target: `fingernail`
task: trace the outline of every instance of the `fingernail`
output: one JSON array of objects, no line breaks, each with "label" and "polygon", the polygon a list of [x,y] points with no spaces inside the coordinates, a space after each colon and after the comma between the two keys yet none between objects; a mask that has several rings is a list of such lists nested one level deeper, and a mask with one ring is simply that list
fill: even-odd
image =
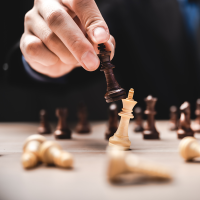
[{"label": "fingernail", "polygon": [[94,36],[97,43],[99,43],[106,42],[108,39],[108,35],[109,35],[104,28],[100,27],[98,27],[94,29]]},{"label": "fingernail", "polygon": [[99,59],[98,59],[97,55],[93,54],[93,53],[89,51],[85,53],[84,53],[81,59],[84,64],[87,68],[89,70],[94,70],[98,67],[99,63]]}]

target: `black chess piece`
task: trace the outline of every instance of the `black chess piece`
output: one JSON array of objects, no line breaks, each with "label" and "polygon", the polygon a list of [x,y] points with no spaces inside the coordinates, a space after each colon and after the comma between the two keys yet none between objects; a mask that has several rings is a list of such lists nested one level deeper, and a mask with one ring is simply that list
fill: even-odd
[{"label": "black chess piece", "polygon": [[154,117],[156,113],[155,110],[155,106],[157,99],[158,98],[154,98],[150,95],[145,99],[146,105],[147,106],[145,112],[144,112],[147,116],[147,123],[145,128],[144,126],[143,137],[145,139],[159,139],[159,133],[156,129],[155,124],[155,117]]},{"label": "black chess piece", "polygon": [[142,109],[140,107],[136,107],[134,110],[135,125],[134,132],[142,132],[144,130],[143,127],[143,116]]},{"label": "black chess piece", "polygon": [[58,118],[58,123],[55,133],[54,131],[54,135],[56,139],[70,139],[71,137],[71,131],[68,126],[67,123],[67,116],[68,112],[67,108],[59,108],[57,109],[56,110],[56,115]]},{"label": "black chess piece", "polygon": [[172,132],[173,131],[178,129],[178,110],[176,106],[171,106],[170,109],[170,117],[169,128]]},{"label": "black chess piece", "polygon": [[47,115],[47,113],[44,109],[40,111],[40,126],[38,128],[38,133],[41,134],[50,134],[51,132],[51,128],[48,122]]},{"label": "black chess piece", "polygon": [[109,115],[108,128],[105,134],[105,139],[108,140],[109,140],[110,136],[111,138],[117,130],[118,128],[118,115],[117,104],[113,103],[109,106]]},{"label": "black chess piece", "polygon": [[113,68],[115,68],[115,66],[111,63],[110,58],[110,56],[111,52],[105,50],[105,45],[103,44],[99,44],[98,47],[99,51],[100,51],[98,55],[101,63],[101,71],[104,71],[106,79],[107,85],[107,91],[104,97],[105,97],[107,103],[113,102],[116,101],[123,99],[125,99],[127,96],[125,90],[122,88],[121,87],[116,80],[114,75],[113,72]]},{"label": "black chess piece", "polygon": [[177,135],[178,139],[181,139],[187,136],[192,136],[192,137],[194,136],[194,132],[191,128],[190,123],[190,106],[189,101],[188,103],[187,101],[183,103],[180,107],[180,112],[179,129],[177,131]]},{"label": "black chess piece", "polygon": [[196,105],[196,109],[195,112],[196,118],[194,123],[192,127],[193,131],[196,133],[200,133],[200,99],[197,99]]},{"label": "black chess piece", "polygon": [[90,133],[91,129],[90,130],[90,126],[87,119],[87,110],[86,106],[82,101],[80,104],[79,102],[78,109],[78,117],[79,121],[76,127],[76,132],[78,133],[82,133],[82,134],[86,133]]}]

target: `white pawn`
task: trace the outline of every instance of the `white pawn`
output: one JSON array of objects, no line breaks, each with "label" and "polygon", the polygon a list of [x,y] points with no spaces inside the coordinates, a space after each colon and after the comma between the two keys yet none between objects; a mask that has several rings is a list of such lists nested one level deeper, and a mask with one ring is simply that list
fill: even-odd
[{"label": "white pawn", "polygon": [[23,148],[23,154],[21,159],[23,167],[28,169],[36,166],[40,160],[39,155],[39,150],[42,143],[46,141],[46,139],[45,137],[41,135],[36,134],[28,137],[25,142]]},{"label": "white pawn", "polygon": [[48,141],[43,143],[40,149],[40,157],[42,161],[46,164],[53,164],[57,166],[65,168],[69,168],[73,167],[73,158],[71,154],[65,151],[63,151],[60,145],[52,141]]},{"label": "white pawn", "polygon": [[149,176],[151,177],[167,179],[171,179],[171,176],[169,170],[164,167],[154,163],[151,163],[140,160],[137,156],[134,155],[124,151],[122,149],[112,148],[111,148],[109,152],[109,159],[107,173],[108,179],[111,181],[118,181],[119,179],[119,175],[121,175],[129,173],[136,173]]},{"label": "white pawn", "polygon": [[132,116],[132,110],[134,106],[135,106],[137,102],[133,100],[134,89],[133,91],[132,87],[129,91],[128,98],[124,99],[122,99],[123,105],[122,111],[118,114],[121,118],[118,129],[117,130],[115,134],[111,137],[110,136],[109,142],[109,146],[118,146],[122,148],[124,150],[130,149],[131,142],[130,142],[128,134],[128,127],[130,119],[130,118],[134,118],[133,114]]},{"label": "white pawn", "polygon": [[200,157],[200,146],[196,139],[193,137],[188,136],[188,137],[183,138],[180,143],[179,146],[179,151],[182,157],[187,161],[194,159],[192,158]]}]

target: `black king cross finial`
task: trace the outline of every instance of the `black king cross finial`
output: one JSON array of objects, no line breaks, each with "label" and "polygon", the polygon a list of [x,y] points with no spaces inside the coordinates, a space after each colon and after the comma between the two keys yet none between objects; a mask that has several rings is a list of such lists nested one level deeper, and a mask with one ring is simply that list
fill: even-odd
[{"label": "black king cross finial", "polygon": [[122,88],[120,86],[116,80],[114,75],[113,72],[113,68],[115,68],[115,66],[111,63],[110,58],[110,56],[111,52],[105,50],[105,45],[103,44],[99,44],[98,46],[98,50],[100,51],[98,55],[99,58],[101,63],[101,71],[104,71],[106,79],[107,85],[107,91],[104,97],[105,97],[107,103],[108,103],[124,99],[127,97],[125,90]]}]

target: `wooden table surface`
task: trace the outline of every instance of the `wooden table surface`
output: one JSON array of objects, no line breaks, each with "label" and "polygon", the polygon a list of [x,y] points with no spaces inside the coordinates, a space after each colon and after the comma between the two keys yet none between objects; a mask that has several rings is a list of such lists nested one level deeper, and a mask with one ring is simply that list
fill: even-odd
[{"label": "wooden table surface", "polygon": [[[200,162],[185,163],[179,155],[178,150],[178,145],[180,141],[176,138],[176,133],[168,130],[168,121],[156,121],[158,131],[160,132],[161,140],[154,141],[143,140],[141,133],[133,133],[133,121],[129,127],[129,135],[132,143],[131,148],[131,152],[145,159],[159,163],[171,169],[174,179],[168,182],[160,182],[149,179],[137,181],[134,180],[125,184],[112,184],[107,181],[106,175],[107,157],[106,152],[107,142],[104,138],[107,122],[92,122],[92,133],[88,135],[80,135],[73,133],[73,140],[58,140],[64,149],[72,153],[75,161],[74,165],[74,169],[68,170],[55,167],[48,167],[43,165],[31,170],[24,170],[20,162],[22,151],[23,141],[30,135],[36,133],[38,124],[34,123],[0,123],[0,200],[130,200],[184,200],[200,200]],[[54,140],[53,134],[46,137],[51,140]],[[200,141],[200,134],[196,134],[196,138]]]}]

